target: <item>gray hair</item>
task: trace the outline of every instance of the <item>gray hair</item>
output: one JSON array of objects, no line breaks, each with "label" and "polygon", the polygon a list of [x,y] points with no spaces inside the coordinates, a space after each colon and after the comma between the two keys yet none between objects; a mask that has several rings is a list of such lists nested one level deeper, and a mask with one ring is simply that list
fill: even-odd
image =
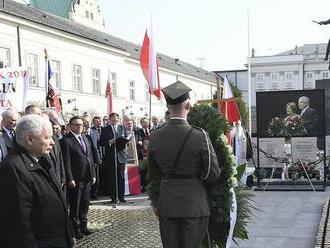
[{"label": "gray hair", "polygon": [[310,99],[309,98],[305,96],[300,96],[302,97],[299,97],[298,101],[301,101],[309,104]]},{"label": "gray hair", "polygon": [[14,114],[19,115],[16,110],[12,108],[10,108],[6,109],[4,112],[3,111],[1,115],[3,119],[5,119],[11,115]]},{"label": "gray hair", "polygon": [[49,119],[39,115],[31,114],[33,115],[27,115],[21,118],[18,122],[16,128],[16,141],[21,144],[24,140],[24,138],[27,134],[31,134],[34,138],[35,137],[39,135],[43,132],[43,130],[48,128],[52,129],[51,123],[50,123]]}]

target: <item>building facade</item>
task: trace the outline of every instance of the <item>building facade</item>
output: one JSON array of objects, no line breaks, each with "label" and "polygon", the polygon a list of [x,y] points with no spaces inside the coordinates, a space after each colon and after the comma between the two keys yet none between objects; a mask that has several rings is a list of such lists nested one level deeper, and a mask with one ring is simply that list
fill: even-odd
[{"label": "building facade", "polygon": [[[109,79],[112,87],[114,111],[123,114],[129,114],[139,117],[149,114],[149,100],[148,85],[142,73],[138,59],[140,50],[140,46],[112,36],[106,33],[81,24],[76,21],[48,14],[33,7],[6,0],[5,8],[0,7],[0,33],[2,37],[0,44],[0,61],[5,67],[16,66],[28,66],[30,71],[30,85],[28,97],[28,102],[43,102],[45,98],[45,76],[44,49],[47,49],[53,73],[53,81],[60,94],[65,112],[70,112],[77,108],[80,113],[86,111],[103,115],[106,114],[106,102],[105,93],[106,83]],[[216,88],[214,74],[189,64],[159,53],[160,75],[161,88],[180,79],[192,88],[192,101],[210,98]],[[162,116],[166,110],[164,98],[159,101],[152,96],[152,114]]]},{"label": "building facade", "polygon": [[[251,72],[251,76],[252,96],[251,100],[252,104],[252,133],[256,133],[256,92],[271,91],[306,90],[311,89],[315,89],[315,84],[316,80],[326,79],[330,79],[330,73],[328,69],[328,62],[324,60],[326,48],[326,44],[308,44],[271,56],[258,56],[250,58]],[[216,71],[215,73],[222,76],[227,75],[229,81],[241,90],[243,94],[245,103],[248,103],[248,70],[231,70],[229,71]]]}]

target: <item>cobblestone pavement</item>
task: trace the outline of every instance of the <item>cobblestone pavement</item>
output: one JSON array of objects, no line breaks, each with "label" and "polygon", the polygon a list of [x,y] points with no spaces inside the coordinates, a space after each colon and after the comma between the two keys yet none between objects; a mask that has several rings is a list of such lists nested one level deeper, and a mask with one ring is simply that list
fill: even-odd
[{"label": "cobblestone pavement", "polygon": [[94,247],[101,248],[127,248],[131,247],[138,248],[162,248],[159,232],[158,223],[150,208],[136,209],[114,209],[109,207],[101,209],[96,206],[89,209],[89,229],[96,231],[92,234],[79,241],[77,247],[80,248],[90,248]]}]

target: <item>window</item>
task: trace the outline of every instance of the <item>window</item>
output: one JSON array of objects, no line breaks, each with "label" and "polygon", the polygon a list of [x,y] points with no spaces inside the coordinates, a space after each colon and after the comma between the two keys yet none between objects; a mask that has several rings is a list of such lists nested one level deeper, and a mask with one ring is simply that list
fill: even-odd
[{"label": "window", "polygon": [[132,100],[135,100],[135,81],[131,80],[129,83],[129,92],[130,98],[128,99]]},{"label": "window", "polygon": [[38,86],[39,82],[38,81],[38,59],[37,55],[29,53],[27,55],[27,64],[29,67],[29,75],[30,73],[29,81],[29,85],[32,86]]},{"label": "window", "polygon": [[93,20],[94,20],[94,14],[92,13],[90,13],[90,19]]},{"label": "window", "polygon": [[256,80],[259,81],[257,82],[264,81],[264,74],[257,74],[256,76]]},{"label": "window", "polygon": [[10,49],[0,47],[0,68],[10,67],[11,66],[10,59]]},{"label": "window", "polygon": [[327,71],[323,71],[322,74],[322,78],[324,79],[328,79],[329,77],[329,73]]},{"label": "window", "polygon": [[277,81],[278,79],[278,73],[271,73],[270,76],[272,81]]},{"label": "window", "polygon": [[59,89],[61,88],[61,84],[60,69],[60,62],[55,60],[51,60],[50,63],[51,69],[53,74],[52,79],[53,82],[55,87],[57,88],[55,89]]},{"label": "window", "polygon": [[82,92],[82,67],[78,65],[73,65],[73,90],[76,91]]},{"label": "window", "polygon": [[117,80],[116,73],[113,73],[112,71],[111,76],[111,84],[112,92],[113,96],[117,96]]},{"label": "window", "polygon": [[293,78],[293,73],[291,72],[285,72],[285,80],[287,81],[291,81]]},{"label": "window", "polygon": [[314,77],[314,73],[312,72],[306,72],[306,79],[313,79]]},{"label": "window", "polygon": [[89,18],[89,12],[87,10],[85,13],[86,18]]},{"label": "window", "polygon": [[96,94],[100,94],[100,70],[96,69],[93,69],[92,72],[92,83],[93,93]]}]

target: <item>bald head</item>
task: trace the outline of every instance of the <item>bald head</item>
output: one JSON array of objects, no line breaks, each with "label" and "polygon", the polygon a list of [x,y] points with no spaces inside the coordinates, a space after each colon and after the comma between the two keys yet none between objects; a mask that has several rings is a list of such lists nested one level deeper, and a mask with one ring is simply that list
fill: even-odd
[{"label": "bald head", "polygon": [[19,115],[16,110],[10,109],[6,109],[2,114],[2,122],[1,122],[3,127],[9,130],[11,130],[15,129],[17,120],[18,120],[19,116]]}]

